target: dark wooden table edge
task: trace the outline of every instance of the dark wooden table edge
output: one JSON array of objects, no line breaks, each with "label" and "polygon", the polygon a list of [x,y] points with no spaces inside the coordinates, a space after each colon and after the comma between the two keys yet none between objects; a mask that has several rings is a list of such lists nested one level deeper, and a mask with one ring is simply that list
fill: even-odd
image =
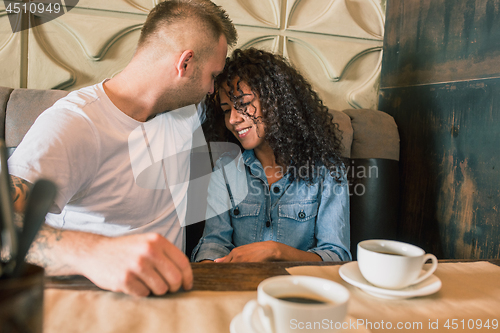
[{"label": "dark wooden table edge", "polygon": [[[232,264],[190,263],[193,270],[194,278],[193,291],[255,291],[259,283],[265,279],[273,276],[282,275],[288,275],[286,268],[297,266],[304,266],[309,265],[320,266],[341,265],[346,262],[276,262],[268,263],[238,263]],[[69,276],[45,276],[45,289],[89,290],[97,291],[102,290],[85,277],[77,275]],[[500,259],[443,259],[438,261],[441,263],[478,262],[485,261],[500,266]]]}]

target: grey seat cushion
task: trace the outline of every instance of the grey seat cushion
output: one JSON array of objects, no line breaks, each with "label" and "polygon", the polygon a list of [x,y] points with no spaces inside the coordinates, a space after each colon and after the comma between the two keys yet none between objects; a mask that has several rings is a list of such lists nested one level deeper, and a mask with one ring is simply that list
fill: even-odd
[{"label": "grey seat cushion", "polygon": [[351,158],[379,158],[399,161],[400,143],[398,129],[393,117],[384,112],[364,109],[350,109],[342,111],[351,118],[351,122],[354,133],[353,137],[353,141],[351,149]]},{"label": "grey seat cushion", "polygon": [[[15,147],[19,144],[26,133],[39,115],[45,110],[54,104],[59,99],[67,95],[70,92],[58,90],[45,90],[23,89],[15,89],[11,94],[7,104],[6,118],[5,123],[5,139],[7,147]],[[22,112],[22,115],[17,114]]]},{"label": "grey seat cushion", "polygon": [[343,149],[342,156],[347,158],[351,157],[351,147],[353,140],[353,128],[351,125],[351,121],[348,115],[343,112],[334,110],[328,110],[333,116],[333,122],[337,123],[339,124],[339,128],[342,133],[342,141]]},{"label": "grey seat cushion", "polygon": [[5,87],[0,87],[0,137],[4,138],[5,130],[5,116],[6,116],[5,112],[10,95],[14,89]]}]

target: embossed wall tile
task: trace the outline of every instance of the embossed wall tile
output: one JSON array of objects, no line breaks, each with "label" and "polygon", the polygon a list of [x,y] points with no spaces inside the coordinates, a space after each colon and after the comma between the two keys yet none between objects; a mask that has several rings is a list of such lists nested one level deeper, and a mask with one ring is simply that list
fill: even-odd
[{"label": "embossed wall tile", "polygon": [[353,20],[365,31],[376,39],[383,40],[385,23],[385,1],[379,2],[375,0],[346,0],[346,7]]},{"label": "embossed wall tile", "polygon": [[373,0],[288,0],[289,3],[287,17],[286,29],[342,36],[346,36],[358,38],[366,38],[370,39],[375,38],[382,40],[383,34],[384,19],[381,10]]},{"label": "embossed wall tile", "polygon": [[347,96],[347,101],[350,107],[355,108],[379,109],[378,106],[378,94],[380,85],[380,81],[382,57],[382,50],[375,50],[361,56],[357,62],[351,67],[348,68],[345,73],[345,80],[348,82],[357,82],[350,90]]},{"label": "embossed wall tile", "polygon": [[[321,60],[322,55],[312,53],[310,47],[303,42],[298,42],[291,39],[287,45],[288,55],[291,61],[295,66],[308,80],[313,86],[328,107],[335,110],[343,110],[349,108],[377,108],[378,82],[378,78],[380,74],[380,59],[381,50],[366,48],[353,57],[357,60],[349,62],[342,70],[340,78],[332,77],[328,72],[327,66],[330,60],[326,62]],[[344,49],[352,47],[348,42],[344,42]],[[333,59],[336,57],[331,55],[328,59]],[[337,42],[339,46],[342,43]]]},{"label": "embossed wall tile", "polygon": [[0,9],[0,86],[4,86],[8,87],[17,88],[21,87],[21,34],[12,34],[11,26],[2,2]]},{"label": "embossed wall tile", "polygon": [[[343,73],[348,65],[356,61],[359,56],[365,53],[370,52],[375,49],[381,51],[381,46],[378,42],[345,38],[339,37],[325,38],[325,36],[311,35],[306,36],[300,35],[286,37],[288,41],[302,44],[310,57],[311,61],[315,59],[321,63],[323,69],[322,74],[326,76],[329,80],[333,82],[341,80]],[[289,56],[287,46],[284,52],[287,57]],[[286,46],[290,45],[287,42]]]},{"label": "embossed wall tile", "polygon": [[76,7],[79,8],[86,8],[119,12],[126,12],[146,14],[160,1],[156,0],[97,0],[80,0]]},{"label": "embossed wall tile", "polygon": [[[129,62],[134,52],[139,35],[140,17],[136,19],[99,16],[91,16],[98,22],[94,22],[102,31],[97,39],[99,43],[90,44],[96,35],[90,31],[89,35],[85,30],[76,29],[74,24],[66,25],[67,20],[71,21],[76,18],[82,21],[83,10],[74,9],[75,13],[71,12],[65,15],[65,20],[55,20],[35,28],[30,36],[29,58],[30,62],[28,80],[28,87],[43,89],[55,88],[72,90],[99,82],[114,75],[123,69]],[[92,45],[89,51],[84,45]],[[71,79],[68,79],[66,72],[71,74]],[[127,33],[116,33],[123,30]]]},{"label": "embossed wall tile", "polygon": [[239,27],[238,32],[238,42],[235,48],[242,48],[244,49],[252,47],[265,50],[274,53],[280,53],[280,43],[281,37],[275,34],[264,34],[260,31],[255,31],[254,29],[247,27]]},{"label": "embossed wall tile", "polygon": [[138,30],[142,27],[143,23],[142,17],[135,18],[126,18],[122,16],[117,17],[109,16],[92,15],[87,11],[79,10],[75,10],[61,17],[56,22],[65,29],[77,40],[85,54],[90,60],[97,61],[101,60],[110,46],[123,36],[134,30]]},{"label": "embossed wall tile", "polygon": [[235,25],[276,28],[279,28],[282,8],[282,0],[213,0],[214,3],[224,8]]},{"label": "embossed wall tile", "polygon": [[58,61],[57,57],[54,57],[45,41],[45,37],[40,28],[41,27],[37,27],[29,30],[29,42],[28,47],[29,51],[28,62],[28,88],[39,89],[62,88],[72,86],[76,81],[76,72],[69,67]]},{"label": "embossed wall tile", "polygon": [[20,36],[13,36],[0,46],[0,85],[13,88],[17,88],[21,87],[21,56],[20,52],[21,48],[21,40]]}]

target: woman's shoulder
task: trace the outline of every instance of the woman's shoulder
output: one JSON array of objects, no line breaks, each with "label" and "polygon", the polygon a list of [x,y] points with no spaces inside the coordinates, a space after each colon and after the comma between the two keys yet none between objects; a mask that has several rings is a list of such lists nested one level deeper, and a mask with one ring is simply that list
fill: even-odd
[{"label": "woman's shoulder", "polygon": [[330,167],[327,167],[323,165],[318,168],[318,173],[316,179],[315,177],[315,182],[328,182],[339,183],[343,185],[347,183],[347,174],[345,166],[342,162],[341,164],[337,165],[337,164]]}]

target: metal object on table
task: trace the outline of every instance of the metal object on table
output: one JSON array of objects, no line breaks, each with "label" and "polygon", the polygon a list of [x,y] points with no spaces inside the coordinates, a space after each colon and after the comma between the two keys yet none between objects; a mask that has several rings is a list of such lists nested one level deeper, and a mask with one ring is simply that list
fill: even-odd
[{"label": "metal object on table", "polygon": [[24,259],[38,231],[45,220],[45,217],[56,196],[56,187],[54,183],[44,179],[40,179],[33,186],[26,205],[24,217],[23,230],[19,238],[17,256],[15,260],[15,267],[12,274],[15,277],[21,273],[25,264]]},{"label": "metal object on table", "polygon": [[14,225],[12,198],[10,190],[10,177],[7,164],[7,154],[4,141],[0,138],[0,195],[1,239],[0,248],[7,247],[11,259],[5,263],[0,264],[0,276],[7,274],[11,274],[13,272],[15,265],[15,259],[17,255],[18,247],[18,238],[17,231]]}]

